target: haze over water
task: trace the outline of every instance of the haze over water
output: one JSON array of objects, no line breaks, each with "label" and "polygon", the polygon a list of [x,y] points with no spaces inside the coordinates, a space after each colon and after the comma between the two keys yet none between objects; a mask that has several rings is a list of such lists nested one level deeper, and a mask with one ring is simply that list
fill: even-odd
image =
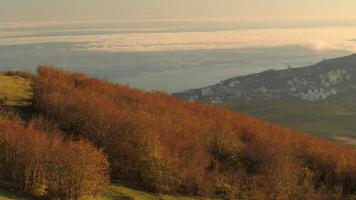
[{"label": "haze over water", "polygon": [[283,69],[289,65],[295,67],[312,64],[328,58],[351,54],[356,51],[356,1],[350,0],[327,1],[323,0],[272,0],[193,0],[69,0],[59,1],[37,0],[0,0],[0,70],[9,69],[25,69],[34,70],[38,64],[51,64],[73,71],[79,71],[146,90],[162,90],[168,92],[173,92],[210,85],[230,77],[272,69]]},{"label": "haze over water", "polygon": [[283,69],[290,65],[296,67],[312,64],[325,59],[349,54],[355,50],[356,28],[352,23],[345,23],[341,26],[336,24],[329,26],[298,22],[288,23],[278,23],[219,21],[125,21],[114,22],[73,21],[69,22],[32,22],[0,23],[0,70],[15,69],[33,70],[38,64],[52,64],[65,69],[84,72],[102,78],[147,90],[160,90],[168,92],[173,92],[210,85],[231,77],[273,69]]}]

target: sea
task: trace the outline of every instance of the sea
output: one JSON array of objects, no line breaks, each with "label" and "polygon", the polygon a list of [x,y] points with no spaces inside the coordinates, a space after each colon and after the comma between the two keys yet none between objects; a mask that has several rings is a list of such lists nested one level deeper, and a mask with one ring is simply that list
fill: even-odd
[{"label": "sea", "polygon": [[0,70],[23,70],[35,72],[38,65],[48,65],[71,71],[77,71],[106,80],[127,85],[147,91],[157,90],[167,93],[172,93],[212,85],[229,78],[274,69],[284,69],[288,67],[299,67],[313,64],[326,59],[352,54],[356,49],[356,24],[299,23],[274,23],[254,22],[226,21],[64,21],[47,21],[31,22],[27,21],[7,22],[0,22]]}]

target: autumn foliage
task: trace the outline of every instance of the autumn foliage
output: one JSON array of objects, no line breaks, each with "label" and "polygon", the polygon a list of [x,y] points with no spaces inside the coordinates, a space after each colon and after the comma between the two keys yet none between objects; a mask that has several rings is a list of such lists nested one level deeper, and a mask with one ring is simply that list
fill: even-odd
[{"label": "autumn foliage", "polygon": [[7,115],[0,118],[0,182],[2,186],[29,194],[35,197],[39,197],[51,199],[80,199],[84,197],[94,196],[104,191],[109,183],[108,179],[109,167],[104,154],[88,142],[80,141],[73,142],[73,141],[64,142],[62,137],[57,133],[47,133],[35,127],[40,124],[35,120],[26,127],[23,124],[17,117]]},{"label": "autumn foliage", "polygon": [[[66,133],[66,138],[77,140],[88,139],[107,153],[111,169],[111,177],[142,186],[149,190],[164,193],[176,193],[215,197],[226,199],[331,199],[350,198],[356,191],[356,150],[343,145],[329,142],[299,133],[252,118],[209,105],[183,101],[159,92],[144,92],[121,85],[106,82],[77,73],[70,73],[50,67],[39,67],[37,75],[34,79],[34,107],[41,114],[49,119]],[[71,146],[67,152],[55,154],[70,155],[80,147],[71,143],[62,145]],[[85,150],[88,144],[79,142]],[[96,155],[95,151],[87,151]]]}]

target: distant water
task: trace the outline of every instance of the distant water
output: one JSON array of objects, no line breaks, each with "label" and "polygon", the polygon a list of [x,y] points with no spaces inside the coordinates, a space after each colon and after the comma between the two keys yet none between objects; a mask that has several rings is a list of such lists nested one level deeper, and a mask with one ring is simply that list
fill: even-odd
[{"label": "distant water", "polygon": [[[242,46],[237,39],[245,33],[238,30],[253,29],[263,29],[272,27],[264,27],[260,24],[254,27],[243,24],[219,24],[164,22],[159,23],[147,22],[145,23],[103,23],[85,24],[81,23],[65,24],[44,24],[32,25],[0,24],[0,70],[16,70],[20,69],[33,70],[40,64],[52,64],[68,70],[79,71],[101,78],[125,84],[145,90],[160,90],[170,93],[214,84],[222,80],[236,76],[263,71],[269,69],[283,69],[289,66],[297,67],[313,64],[327,58],[338,57],[351,53],[346,49],[325,48],[319,51],[305,44],[283,43],[276,45],[257,45],[248,46],[248,42]],[[198,42],[192,42],[188,37],[197,33],[207,33],[206,38]],[[227,35],[236,41],[227,42],[223,39]],[[160,41],[160,37],[164,37],[166,41]],[[145,38],[145,34],[151,37]]]}]

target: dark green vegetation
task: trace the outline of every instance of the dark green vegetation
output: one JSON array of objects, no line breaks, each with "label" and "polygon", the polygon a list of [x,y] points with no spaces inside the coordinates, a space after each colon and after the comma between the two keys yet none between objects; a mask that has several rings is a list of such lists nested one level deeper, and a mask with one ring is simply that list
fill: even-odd
[{"label": "dark green vegetation", "polygon": [[[26,123],[13,120],[2,119],[3,135],[9,134],[13,140],[4,139],[2,151],[7,152],[0,161],[3,166],[21,163],[18,168],[4,167],[11,172],[2,174],[0,180],[13,184],[8,186],[24,193],[50,198],[77,199],[129,199],[129,197],[147,199],[178,199],[171,196],[158,196],[153,194],[177,194],[210,198],[227,199],[278,199],[282,200],[297,199],[317,200],[348,199],[352,198],[356,191],[356,149],[316,138],[264,122],[254,118],[209,105],[179,100],[171,96],[157,92],[144,92],[124,86],[106,82],[77,73],[71,73],[53,68],[40,67],[36,75],[31,78],[33,90],[33,109],[35,118]],[[107,170],[105,166],[106,155],[110,168],[111,180],[119,180],[152,193],[146,193],[116,184],[104,191]],[[66,174],[65,179],[58,179],[58,168]],[[17,155],[9,160],[7,155]],[[61,180],[63,184],[57,184],[56,180]],[[72,152],[78,152],[77,156],[73,156]],[[74,182],[77,186],[70,190]],[[53,143],[59,144],[54,149]],[[82,179],[76,179],[79,174]]]},{"label": "dark green vegetation", "polygon": [[356,92],[346,92],[330,98],[328,100],[313,102],[304,101],[278,100],[260,100],[240,101],[233,103],[222,104],[222,106],[235,111],[252,115],[270,122],[301,131],[309,133],[316,136],[325,137],[332,139],[336,139],[351,144],[356,144]]},{"label": "dark green vegetation", "polygon": [[0,199],[3,200],[33,200],[32,198],[20,195],[13,191],[12,193],[11,191],[1,188],[0,189]]}]

